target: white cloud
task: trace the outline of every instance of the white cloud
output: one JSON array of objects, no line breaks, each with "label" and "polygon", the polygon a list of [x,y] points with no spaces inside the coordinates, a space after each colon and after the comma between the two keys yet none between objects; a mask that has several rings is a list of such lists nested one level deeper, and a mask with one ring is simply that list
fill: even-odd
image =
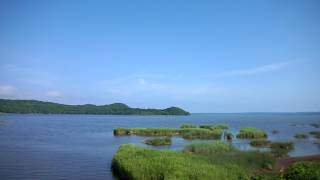
[{"label": "white cloud", "polygon": [[16,88],[12,86],[8,85],[0,85],[0,94],[1,96],[10,95],[14,94],[14,93],[16,90]]},{"label": "white cloud", "polygon": [[50,91],[46,93],[46,96],[53,97],[62,97],[63,95],[61,92],[57,91]]},{"label": "white cloud", "polygon": [[221,72],[222,73],[208,74],[201,76],[203,77],[225,77],[240,76],[251,75],[263,73],[275,71],[286,67],[287,66],[293,62],[285,62],[283,63],[277,63],[260,66],[247,69],[242,69],[229,71]]}]

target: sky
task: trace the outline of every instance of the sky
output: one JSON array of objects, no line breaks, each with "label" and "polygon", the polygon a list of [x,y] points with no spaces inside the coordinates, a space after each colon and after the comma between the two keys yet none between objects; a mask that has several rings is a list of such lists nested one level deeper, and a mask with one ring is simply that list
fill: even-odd
[{"label": "sky", "polygon": [[0,0],[0,98],[15,99],[32,99],[69,104],[94,104],[99,105],[120,102],[125,103],[132,107],[148,108],[162,108],[177,106],[191,112],[295,112],[320,111],[320,2],[316,0],[270,0],[216,1],[156,0],[152,1],[132,0],[111,1],[105,0],[67,0],[44,1],[40,0]]}]

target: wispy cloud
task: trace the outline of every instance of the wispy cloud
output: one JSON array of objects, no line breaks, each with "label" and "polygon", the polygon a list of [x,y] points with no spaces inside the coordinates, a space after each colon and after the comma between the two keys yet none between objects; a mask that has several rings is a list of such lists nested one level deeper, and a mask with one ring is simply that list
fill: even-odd
[{"label": "wispy cloud", "polygon": [[5,96],[14,94],[14,93],[16,90],[16,88],[10,85],[0,85],[0,94],[1,96]]},{"label": "wispy cloud", "polygon": [[48,91],[46,94],[46,96],[51,97],[62,97],[63,95],[61,92],[57,91]]},{"label": "wispy cloud", "polygon": [[203,77],[226,77],[241,76],[258,74],[263,73],[272,72],[286,67],[292,63],[292,61],[288,61],[290,62],[277,63],[260,66],[246,69],[233,70],[229,71],[219,72],[221,73],[207,74],[201,76]]}]

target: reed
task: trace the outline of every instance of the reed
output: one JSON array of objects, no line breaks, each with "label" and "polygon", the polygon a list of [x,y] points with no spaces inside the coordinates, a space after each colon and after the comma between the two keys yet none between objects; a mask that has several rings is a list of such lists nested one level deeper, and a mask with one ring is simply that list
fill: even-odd
[{"label": "reed", "polygon": [[257,140],[252,140],[250,143],[251,146],[256,147],[269,147],[269,146],[271,142],[267,140],[263,139],[255,139]]},{"label": "reed", "polygon": [[297,133],[297,135],[296,133],[294,137],[297,139],[304,139],[308,138],[308,135],[304,133]]},{"label": "reed", "polygon": [[144,143],[150,145],[154,146],[158,146],[171,145],[172,141],[171,142],[171,138],[167,137],[163,138],[158,138],[148,139],[144,141]]},{"label": "reed", "polygon": [[182,128],[197,128],[197,126],[193,124],[183,124],[179,127]]},{"label": "reed", "polygon": [[312,131],[308,133],[313,136],[315,138],[320,139],[320,131]]},{"label": "reed", "polygon": [[244,139],[250,139],[263,138],[267,138],[268,136],[266,132],[252,127],[246,127],[248,128],[244,128],[240,130],[240,132],[237,136],[237,138]]}]

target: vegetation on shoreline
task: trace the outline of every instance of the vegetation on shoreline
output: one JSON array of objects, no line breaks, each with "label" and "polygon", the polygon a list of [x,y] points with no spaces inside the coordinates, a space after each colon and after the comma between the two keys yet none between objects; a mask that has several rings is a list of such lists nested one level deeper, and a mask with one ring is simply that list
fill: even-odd
[{"label": "vegetation on shoreline", "polygon": [[286,179],[295,180],[303,180],[301,179],[310,180],[319,180],[320,178],[320,162],[299,162],[292,165],[292,166],[288,168],[284,174],[284,178]]},{"label": "vegetation on shoreline", "polygon": [[171,142],[171,138],[167,137],[163,138],[158,138],[148,139],[144,141],[145,144],[154,146],[158,146],[171,145],[172,141]]},{"label": "vegetation on shoreline", "polygon": [[294,149],[294,144],[291,142],[271,142],[269,148],[270,146],[271,152],[270,150],[271,154],[272,154],[277,158],[285,157],[289,155],[287,154]]},{"label": "vegetation on shoreline", "polygon": [[222,133],[223,135],[223,130],[218,129],[214,130],[211,130],[199,128],[117,128],[115,129],[114,130],[114,135],[117,136],[128,135],[149,136],[181,136],[185,139],[190,139],[188,140],[197,139],[221,139]]},{"label": "vegetation on shoreline", "polygon": [[241,132],[237,135],[237,138],[244,139],[250,139],[263,138],[267,138],[268,136],[266,132],[252,127],[246,127],[248,128],[243,128],[239,131]]},{"label": "vegetation on shoreline", "polygon": [[49,102],[38,101],[34,100],[16,100],[0,99],[0,112],[5,113],[30,114],[88,114],[121,115],[189,115],[190,113],[183,110],[177,107],[172,107],[164,109],[150,109],[132,108],[124,104],[120,103],[116,103],[108,105],[103,105],[99,106],[90,104],[82,105],[67,105]]},{"label": "vegetation on shoreline", "polygon": [[297,135],[296,133],[294,137],[297,139],[304,139],[308,138],[308,135],[303,133],[297,133]]}]

